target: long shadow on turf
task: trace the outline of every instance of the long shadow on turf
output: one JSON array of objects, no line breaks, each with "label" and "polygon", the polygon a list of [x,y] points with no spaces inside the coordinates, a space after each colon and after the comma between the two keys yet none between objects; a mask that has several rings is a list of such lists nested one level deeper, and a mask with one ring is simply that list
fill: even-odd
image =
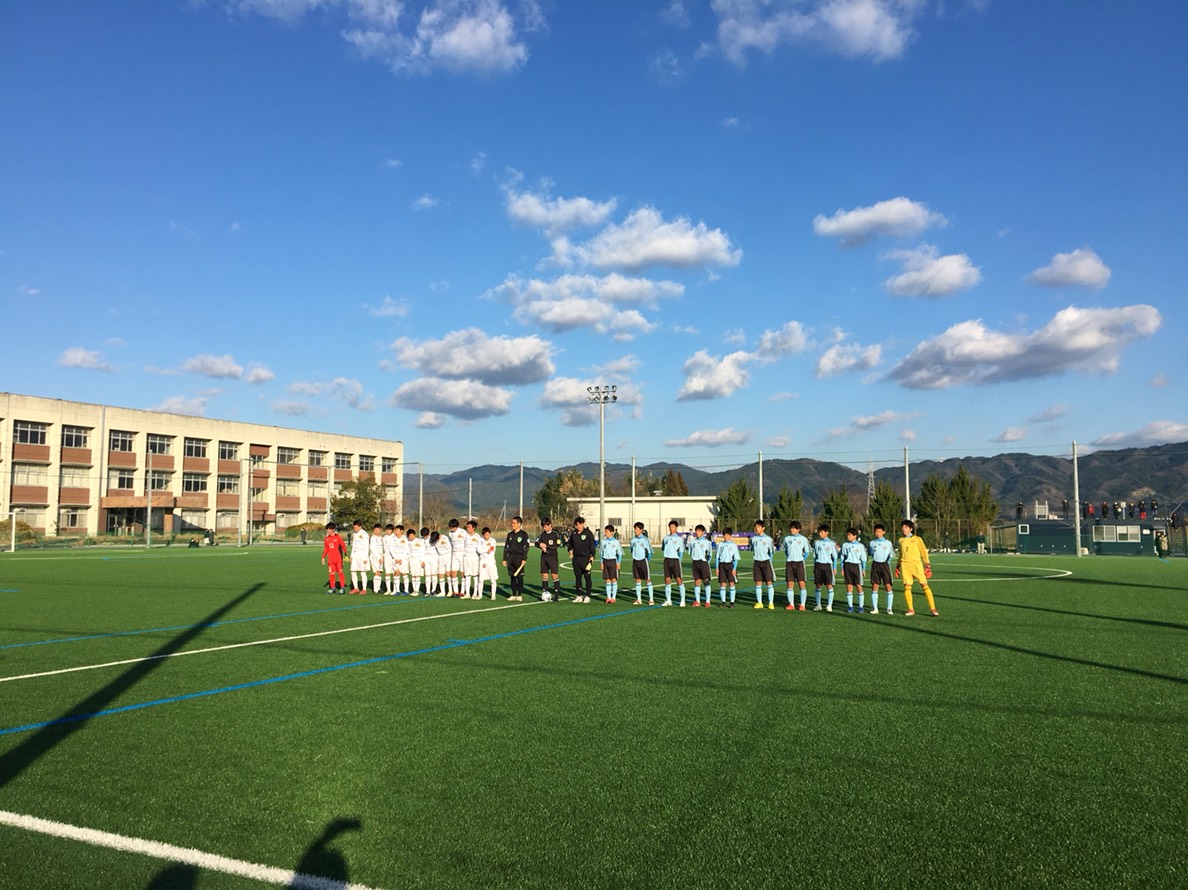
[{"label": "long shadow on turf", "polygon": [[1105,615],[1046,607],[956,596],[937,593],[937,599],[955,600],[983,605],[1026,610],[1128,623],[1132,623],[1178,630],[1188,630],[1188,625],[1179,623],[1150,619]]},{"label": "long shadow on turf", "polygon": [[72,707],[11,750],[0,756],[0,788],[5,787],[39,759],[87,725],[89,719],[158,668],[169,655],[178,651],[200,635],[214,622],[263,588],[264,583],[257,583],[213,612],[205,619],[167,642],[145,659],[134,664],[107,684]]},{"label": "long shadow on turf", "polygon": [[911,626],[902,623],[868,622],[869,626],[945,638],[1036,657],[1109,670],[1188,686],[1188,678],[1148,671],[1141,669],[1041,651],[1015,645],[976,638],[918,626]]},{"label": "long shadow on turf", "polygon": [[338,886],[329,882],[338,881],[344,889],[349,884],[349,871],[346,860],[341,852],[329,846],[332,841],[340,835],[349,831],[359,831],[362,827],[362,821],[356,817],[348,818],[339,817],[331,821],[320,836],[305,850],[295,870],[299,877],[291,886],[307,886],[300,881],[300,876],[314,876],[325,879],[327,888]]},{"label": "long shadow on turf", "polygon": [[1163,591],[1176,590],[1183,590],[1184,587],[1154,584],[1149,584],[1127,581],[1117,581],[1094,578],[1090,579],[1074,576],[1058,576],[1056,577],[1046,577],[1042,579],[1046,584],[1070,584],[1082,586],[1089,584],[1095,586],[1113,586],[1120,587],[1130,590],[1141,588]]},{"label": "long shadow on turf", "polygon": [[194,865],[178,863],[167,866],[156,874],[146,886],[146,890],[192,890],[198,886],[199,870]]}]

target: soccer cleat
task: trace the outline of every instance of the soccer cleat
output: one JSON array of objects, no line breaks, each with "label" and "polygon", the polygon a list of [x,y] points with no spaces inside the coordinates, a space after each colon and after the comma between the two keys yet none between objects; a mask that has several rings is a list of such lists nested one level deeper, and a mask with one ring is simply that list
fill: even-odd
[{"label": "soccer cleat", "polygon": [[682,602],[680,604],[679,602],[679,607],[682,608],[686,607],[686,603]]},{"label": "soccer cleat", "polygon": [[823,611],[823,607],[819,604],[818,604],[814,607],[813,611],[818,612]]},{"label": "soccer cleat", "polygon": [[860,606],[856,609],[858,614],[863,614],[865,611],[864,607]]},{"label": "soccer cleat", "polygon": [[757,603],[752,607],[755,609],[763,609],[764,607],[762,603]]},{"label": "soccer cleat", "polygon": [[798,608],[796,606],[792,604],[788,604],[785,608],[786,611],[794,611]]},{"label": "soccer cleat", "polygon": [[905,617],[910,617],[915,615],[915,614],[914,610],[909,610],[904,613]]},{"label": "soccer cleat", "polygon": [[931,609],[930,613],[932,617],[939,617],[939,611],[935,609]]},{"label": "soccer cleat", "polygon": [[846,613],[852,613],[855,611],[853,606],[848,606],[846,611],[848,612]]},{"label": "soccer cleat", "polygon": [[648,604],[650,606],[654,606],[655,604],[654,600],[649,599]]},{"label": "soccer cleat", "polygon": [[770,604],[766,607],[770,610],[774,610],[775,608],[774,604]]},{"label": "soccer cleat", "polygon": [[893,611],[889,608],[886,611],[886,615],[890,616],[894,615]]},{"label": "soccer cleat", "polygon": [[878,608],[876,607],[872,607],[870,614],[874,615],[878,615],[879,613]]},{"label": "soccer cleat", "polygon": [[634,605],[639,606],[643,605],[642,599],[638,599],[634,601]]},{"label": "soccer cleat", "polygon": [[831,613],[832,613],[833,609],[831,605],[830,606],[826,606],[825,611]]},{"label": "soccer cleat", "polygon": [[667,601],[663,603],[662,602],[662,607],[670,607],[673,605],[672,602]]}]

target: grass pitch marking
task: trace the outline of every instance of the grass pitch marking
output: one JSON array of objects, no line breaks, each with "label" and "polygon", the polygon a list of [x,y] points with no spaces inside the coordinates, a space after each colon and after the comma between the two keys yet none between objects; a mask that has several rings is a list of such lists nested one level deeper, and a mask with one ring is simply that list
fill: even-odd
[{"label": "grass pitch marking", "polygon": [[183,656],[209,653],[241,648],[308,639],[339,634],[370,630],[411,623],[449,618],[537,605],[541,602],[527,602],[469,611],[402,619],[362,626],[334,629],[268,639],[229,644],[95,664],[78,666],[0,678],[0,683],[10,682],[148,662]]},{"label": "grass pitch marking", "polygon": [[204,870],[220,872],[267,883],[305,890],[373,890],[367,886],[234,859],[189,848],[82,827],[26,815],[0,810],[0,824],[64,839],[193,866]]}]

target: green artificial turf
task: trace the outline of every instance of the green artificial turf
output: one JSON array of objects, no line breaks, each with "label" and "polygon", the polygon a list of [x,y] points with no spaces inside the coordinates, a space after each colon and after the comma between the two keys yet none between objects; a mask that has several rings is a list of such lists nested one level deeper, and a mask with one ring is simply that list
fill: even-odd
[{"label": "green artificial turf", "polygon": [[[0,678],[264,640],[275,642],[0,683],[0,732],[64,717],[67,723],[0,734],[0,809],[379,887],[757,887],[950,886],[1171,887],[1185,883],[1188,563],[1149,559],[934,556],[939,617],[930,619],[921,593],[911,619],[897,590],[895,616],[847,615],[841,587],[832,614],[794,612],[757,610],[744,582],[736,609],[634,608],[633,584],[624,579],[617,604],[552,604],[321,595],[323,576],[314,547],[0,554]],[[0,887],[249,887],[253,881],[0,826]],[[85,715],[280,678],[289,679],[100,716]]]}]

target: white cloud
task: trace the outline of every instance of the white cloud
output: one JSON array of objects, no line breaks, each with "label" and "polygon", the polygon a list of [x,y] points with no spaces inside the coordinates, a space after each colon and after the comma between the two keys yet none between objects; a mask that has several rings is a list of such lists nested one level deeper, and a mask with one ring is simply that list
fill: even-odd
[{"label": "white cloud", "polygon": [[274,372],[266,366],[258,364],[254,364],[243,376],[243,380],[250,384],[259,384],[267,382],[275,378]]},{"label": "white cloud", "polygon": [[425,411],[418,415],[414,425],[420,429],[435,429],[443,427],[448,419],[446,415],[430,411]]},{"label": "white cloud", "polygon": [[648,66],[651,74],[659,83],[665,86],[675,86],[683,82],[688,74],[686,67],[678,55],[668,48],[661,48],[652,55]]},{"label": "white cloud", "polygon": [[[540,402],[541,406],[548,409],[561,411],[561,422],[568,426],[589,426],[599,422],[599,408],[597,404],[590,404],[588,387],[601,384],[602,380],[560,377],[549,381],[545,386]],[[643,400],[642,391],[632,383],[616,383],[615,406],[640,406]]]},{"label": "white cloud", "polygon": [[126,341],[122,338],[117,336],[109,338],[105,341],[107,345],[117,348],[121,348],[126,345]]},{"label": "white cloud", "polygon": [[38,288],[26,285],[19,285],[16,289],[19,294],[28,297],[36,297],[40,295],[40,291]]},{"label": "white cloud", "polygon": [[882,354],[881,346],[877,345],[864,346],[850,342],[840,342],[831,346],[818,358],[814,371],[814,377],[821,378],[836,376],[852,370],[868,370],[878,365]]},{"label": "white cloud", "polygon": [[801,395],[797,392],[791,392],[786,391],[774,393],[768,397],[768,402],[775,402],[799,399]]},{"label": "white cloud", "polygon": [[748,53],[754,51],[770,54],[783,45],[817,45],[842,56],[883,61],[899,58],[914,35],[912,23],[924,5],[917,0],[713,0],[711,7],[718,18],[717,47],[730,61],[739,66],[745,65]]},{"label": "white cloud", "polygon": [[[917,437],[915,430],[908,428],[904,428],[899,435],[900,440],[906,443],[914,442]],[[947,441],[951,441],[951,437],[947,437]]]},{"label": "white cloud", "polygon": [[147,373],[163,376],[177,376],[180,372],[175,369],[169,368],[163,368],[153,365],[146,365],[143,370]]},{"label": "white cloud", "polygon": [[992,438],[991,441],[999,443],[1009,443],[1021,441],[1027,437],[1027,430],[1023,427],[1009,427],[998,435]]},{"label": "white cloud", "polygon": [[1062,403],[1055,403],[1034,414],[1027,418],[1024,422],[1030,425],[1052,423],[1065,415],[1070,407],[1066,404]]},{"label": "white cloud", "polygon": [[901,274],[885,280],[883,284],[887,291],[898,296],[942,297],[951,295],[974,286],[981,280],[980,268],[973,266],[966,254],[955,254],[940,256],[935,246],[925,244],[909,250],[889,251],[884,257],[902,261],[904,270]]},{"label": "white cloud", "polygon": [[741,122],[739,118],[735,116],[729,116],[722,119],[720,125],[725,129],[736,129],[741,126]]},{"label": "white cloud", "polygon": [[1028,276],[1029,282],[1046,287],[1080,287],[1096,289],[1104,288],[1108,282],[1112,272],[1094,251],[1086,247],[1067,253],[1056,253],[1048,265],[1037,269]]},{"label": "white cloud", "polygon": [[113,370],[112,365],[105,360],[100,352],[79,347],[70,347],[63,351],[57,360],[57,364],[67,367],[71,367],[109,372]]},{"label": "white cloud", "polygon": [[213,378],[220,378],[239,379],[243,376],[244,368],[236,362],[230,354],[219,356],[208,354],[199,354],[187,359],[183,363],[183,369],[189,372]]},{"label": "white cloud", "polygon": [[617,340],[629,340],[640,334],[651,333],[656,327],[637,307],[654,310],[660,300],[680,297],[684,291],[683,285],[670,281],[625,276],[616,273],[604,276],[584,275],[564,275],[550,281],[538,279],[525,280],[513,275],[487,294],[505,299],[514,306],[517,320],[557,332],[587,327],[599,333],[611,334]]},{"label": "white cloud", "polygon": [[1188,424],[1167,420],[1149,422],[1138,430],[1129,433],[1117,432],[1104,435],[1093,442],[1093,446],[1115,448],[1140,448],[1188,441]]},{"label": "white cloud", "polygon": [[640,365],[640,360],[635,354],[630,354],[611,360],[602,364],[593,366],[592,371],[597,375],[615,381],[627,379],[637,371]]},{"label": "white cloud", "polygon": [[368,303],[363,303],[363,308],[369,316],[379,318],[406,317],[409,311],[409,301],[404,298],[397,300],[386,294],[378,306],[374,306]]},{"label": "white cloud", "polygon": [[759,337],[756,352],[756,361],[771,361],[785,356],[803,351],[807,345],[806,329],[797,321],[788,321],[780,328],[773,330],[765,330]]},{"label": "white cloud", "polygon": [[685,380],[677,396],[677,401],[708,400],[728,396],[749,383],[750,373],[745,365],[754,360],[753,355],[744,351],[737,351],[722,357],[712,356],[705,350],[699,350],[686,361],[683,367]]},{"label": "white cloud", "polygon": [[862,433],[878,429],[919,416],[919,412],[898,412],[887,410],[875,415],[853,417],[847,426],[830,429],[825,437],[830,440],[853,437]]},{"label": "white cloud", "polygon": [[1164,373],[1160,372],[1151,380],[1149,385],[1155,388],[1164,388],[1169,385],[1169,381],[1167,377]]},{"label": "white cloud", "polygon": [[512,391],[503,388],[491,386],[473,380],[424,377],[403,384],[394,391],[388,401],[392,407],[444,415],[463,420],[471,420],[507,414],[510,410]]},{"label": "white cloud", "polygon": [[690,20],[686,2],[683,0],[671,0],[660,10],[660,17],[663,22],[678,28],[688,28],[690,24]]},{"label": "white cloud", "polygon": [[947,225],[947,219],[942,215],[928,209],[926,205],[910,200],[904,195],[866,207],[861,207],[847,211],[839,209],[832,217],[817,215],[813,221],[814,232],[820,236],[840,238],[841,247],[848,248],[864,244],[878,237],[906,237],[916,235],[928,228]]},{"label": "white cloud", "polygon": [[469,165],[472,173],[477,176],[484,170],[487,162],[487,154],[479,150],[472,158]]},{"label": "white cloud", "polygon": [[777,435],[769,438],[765,441],[766,446],[774,448],[786,448],[790,443],[790,437],[786,435]]},{"label": "white cloud", "polygon": [[737,431],[730,427],[722,429],[705,429],[696,431],[682,439],[673,439],[665,440],[664,444],[668,447],[693,447],[714,448],[729,445],[739,445],[744,444],[750,439],[750,433],[743,431]]},{"label": "white cloud", "polygon": [[312,396],[321,396],[325,395],[342,402],[352,409],[367,412],[374,410],[374,399],[372,395],[365,392],[363,385],[360,381],[350,378],[338,377],[328,382],[298,381],[289,385],[288,391],[294,394]]},{"label": "white cloud", "polygon": [[168,413],[195,416],[203,416],[209,400],[207,396],[197,396],[189,397],[181,395],[174,395],[166,398],[150,410]]},{"label": "white cloud", "polygon": [[430,376],[455,380],[466,379],[486,384],[524,385],[547,379],[554,371],[552,356],[554,349],[551,343],[535,335],[516,338],[501,336],[492,337],[476,327],[451,332],[438,340],[415,341],[409,338],[400,338],[391,345],[399,364]]},{"label": "white cloud", "polygon": [[428,194],[425,194],[411,203],[411,208],[418,211],[432,209],[438,205],[439,199]]},{"label": "white cloud", "polygon": [[403,166],[403,161],[397,158],[387,158],[381,163],[381,167],[388,170],[394,170]]},{"label": "white cloud", "polygon": [[718,266],[735,266],[741,261],[742,253],[720,229],[709,229],[704,222],[693,223],[685,216],[666,222],[660,212],[650,207],[643,207],[634,211],[620,224],[609,225],[583,245],[554,244],[554,259],[565,264],[573,257],[595,268],[620,268],[633,272],[657,266],[684,268]]},{"label": "white cloud", "polygon": [[309,407],[306,402],[298,400],[291,400],[277,399],[272,402],[272,410],[276,413],[290,417],[303,415],[307,413]]},{"label": "white cloud", "polygon": [[613,198],[599,202],[585,197],[565,198],[550,198],[543,194],[528,192],[518,192],[511,188],[506,188],[506,211],[509,218],[515,223],[540,229],[552,236],[578,228],[603,225],[617,206],[617,199]]},{"label": "white cloud", "polygon": [[907,388],[922,389],[940,389],[961,385],[976,385],[1041,378],[1071,371],[1087,373],[1110,373],[1117,369],[1122,349],[1131,342],[1151,335],[1160,327],[1162,319],[1158,310],[1151,306],[1141,304],[1111,309],[1084,309],[1073,306],[1060,311],[1043,328],[1031,333],[1006,334],[988,329],[980,320],[971,320],[954,325],[935,338],[921,342],[889,372],[889,377]]}]

